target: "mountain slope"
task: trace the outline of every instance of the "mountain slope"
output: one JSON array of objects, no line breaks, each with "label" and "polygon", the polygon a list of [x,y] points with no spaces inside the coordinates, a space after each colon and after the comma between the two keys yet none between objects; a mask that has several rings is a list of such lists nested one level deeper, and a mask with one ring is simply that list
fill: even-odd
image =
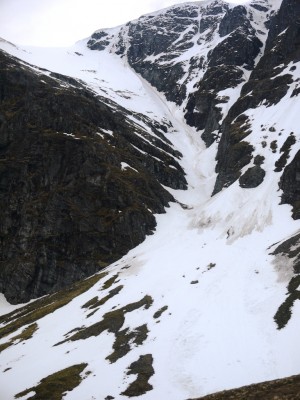
[{"label": "mountain slope", "polygon": [[[115,260],[100,272],[61,291],[23,305],[10,306],[2,299],[3,315],[0,320],[0,393],[4,399],[22,398],[115,399],[137,396],[146,400],[195,398],[219,391],[299,374],[299,348],[298,344],[299,316],[299,185],[298,172],[299,144],[298,119],[299,50],[298,29],[299,8],[295,0],[271,1],[255,0],[242,7],[217,0],[175,6],[110,30],[100,30],[71,49],[19,49],[3,41],[3,62],[23,81],[27,75],[31,86],[49,85],[48,101],[63,86],[63,102],[58,103],[65,118],[62,127],[50,133],[51,140],[66,143],[59,153],[73,157],[79,144],[92,171],[105,156],[115,177],[127,171],[118,195],[125,196],[130,178],[142,175],[141,186],[134,185],[128,200],[147,205],[137,221],[116,227],[132,236],[145,218],[154,234],[129,243],[126,237],[121,251],[111,253]],[[72,250],[70,268],[81,268],[76,251]],[[46,147],[49,143],[44,134],[32,136]],[[85,164],[75,163],[73,171],[77,185],[77,175]],[[17,89],[5,90],[6,84],[2,78],[2,98]],[[86,202],[78,210],[91,210],[91,219],[96,212]],[[106,231],[114,241],[119,232],[115,228]],[[81,243],[71,239],[69,244],[79,248]],[[89,180],[89,170],[84,170],[83,180]],[[44,130],[46,118],[39,126],[39,132]],[[120,201],[113,191],[111,201]],[[91,223],[85,216],[82,221],[90,227]],[[30,99],[36,107],[33,89]],[[58,184],[66,188],[66,181],[60,180]],[[258,396],[256,386],[250,395]],[[132,148],[139,148],[139,158]],[[33,113],[35,124],[40,119]],[[93,249],[101,247],[100,240]],[[18,131],[13,124],[12,134]],[[76,193],[74,201],[82,197]]]},{"label": "mountain slope", "polygon": [[136,112],[130,112],[108,98],[97,96],[82,83],[54,73],[46,76],[2,53],[1,57],[2,97],[1,120],[1,180],[2,260],[0,288],[11,302],[24,302],[33,297],[41,296],[95,272],[101,267],[117,259],[143,240],[155,227],[153,212],[162,212],[173,198],[161,185],[167,185],[174,188],[186,188],[184,173],[177,161],[182,157],[163,134],[170,124],[167,120],[158,122]]}]

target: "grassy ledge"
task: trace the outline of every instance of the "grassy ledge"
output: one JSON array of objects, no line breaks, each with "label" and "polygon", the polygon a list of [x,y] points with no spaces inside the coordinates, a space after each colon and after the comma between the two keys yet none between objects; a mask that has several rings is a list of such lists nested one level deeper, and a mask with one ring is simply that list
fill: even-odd
[{"label": "grassy ledge", "polygon": [[113,351],[107,358],[112,364],[120,358],[125,356],[131,349],[131,345],[140,346],[147,338],[149,332],[146,324],[139,326],[131,331],[128,329],[121,330],[125,320],[125,314],[141,308],[148,309],[153,304],[153,300],[150,295],[146,295],[139,302],[131,303],[121,308],[109,312],[103,315],[102,320],[88,327],[78,328],[74,329],[75,333],[71,336],[60,342],[54,345],[57,346],[69,341],[85,340],[93,336],[99,336],[102,332],[107,331],[115,334],[115,340],[113,346]]},{"label": "grassy ledge", "polygon": [[0,353],[6,349],[10,347],[15,344],[16,344],[16,341],[21,342],[25,341],[31,338],[36,331],[37,331],[38,327],[37,323],[35,323],[33,324],[28,326],[18,335],[11,338],[9,342],[5,343],[0,345]]},{"label": "grassy ledge", "polygon": [[127,373],[128,376],[132,374],[137,375],[136,380],[131,383],[125,391],[120,394],[125,396],[132,397],[140,396],[153,389],[152,385],[148,382],[151,377],[155,372],[152,365],[153,363],[153,358],[151,354],[147,354],[139,357],[139,359],[131,364]]},{"label": "grassy ledge", "polygon": [[15,397],[16,400],[28,395],[31,391],[36,393],[30,397],[26,397],[26,399],[35,400],[49,399],[54,400],[61,400],[65,392],[71,391],[79,385],[83,379],[80,375],[84,369],[89,365],[85,363],[81,363],[83,364],[78,364],[59,371],[45,378],[43,378],[37,386],[29,388],[22,392],[18,393]]},{"label": "grassy ledge", "polygon": [[108,273],[102,273],[76,283],[71,286],[51,295],[39,299],[2,317],[0,324],[8,324],[1,328],[0,329],[0,339],[14,332],[25,325],[31,324],[49,314],[68,304],[70,302],[76,297],[90,289],[93,286],[101,279],[105,277]]}]

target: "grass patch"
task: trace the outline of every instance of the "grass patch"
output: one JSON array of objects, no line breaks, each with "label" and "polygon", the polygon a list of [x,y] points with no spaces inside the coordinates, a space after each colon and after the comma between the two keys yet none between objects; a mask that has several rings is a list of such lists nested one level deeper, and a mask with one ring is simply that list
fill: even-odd
[{"label": "grass patch", "polygon": [[27,395],[34,390],[35,394],[27,399],[34,400],[44,400],[48,399],[55,400],[61,400],[65,392],[71,391],[79,385],[83,378],[80,375],[85,368],[89,364],[84,363],[75,365],[59,371],[47,377],[42,379],[38,385],[25,390],[26,391],[21,392],[14,397],[17,399]]},{"label": "grass patch", "polygon": [[123,289],[123,285],[121,285],[111,290],[108,295],[101,299],[99,300],[97,297],[97,301],[93,302],[93,304],[91,304],[89,308],[92,309],[94,309],[94,311],[88,314],[87,317],[87,318],[91,316],[103,305],[110,299],[115,296]]},{"label": "grass patch", "polygon": [[96,298],[96,301],[94,301],[95,298],[91,300],[93,300],[92,304],[89,305],[89,308],[92,309],[99,307],[103,305],[110,299],[118,294],[123,289],[123,285],[119,285],[119,286],[111,290],[108,295],[101,299]]},{"label": "grass patch", "polygon": [[116,274],[105,282],[104,283],[101,290],[103,290],[107,289],[111,287],[114,282],[115,284],[115,282],[119,275],[117,274]]},{"label": "grass patch", "polygon": [[223,391],[221,392],[205,396],[195,400],[300,400],[300,375],[296,375],[291,377],[267,382],[260,383],[242,387],[237,389]]},{"label": "grass patch", "polygon": [[81,308],[91,308],[98,300],[98,296],[96,296],[90,300],[83,305],[82,306]]},{"label": "grass patch", "polygon": [[7,349],[8,348],[14,344],[10,342],[7,342],[0,345],[0,353]]},{"label": "grass patch", "polygon": [[80,330],[73,335],[65,340],[54,345],[56,346],[62,344],[68,341],[75,341],[79,340],[86,339],[93,336],[99,336],[103,332],[107,330],[108,332],[116,334],[119,332],[124,323],[126,313],[131,312],[135,310],[143,307],[147,309],[153,304],[153,300],[150,296],[146,295],[144,298],[137,302],[129,304],[119,309],[114,310],[107,313],[103,315],[103,319],[101,321],[94,324],[88,327],[81,328]]},{"label": "grass patch", "polygon": [[93,286],[101,279],[107,275],[107,273],[101,273],[103,274],[95,275],[82,281],[77,282],[71,286],[51,295],[46,296],[33,302],[26,306],[20,308],[4,316],[0,319],[0,323],[5,323],[8,324],[0,329],[0,339],[14,332],[24,325],[31,324],[51,313],[66,305],[76,297],[88,290]]},{"label": "grass patch", "polygon": [[37,323],[35,323],[27,327],[18,335],[10,339],[10,341],[1,345],[0,346],[0,353],[4,350],[11,346],[15,344],[16,341],[20,342],[25,341],[31,338],[36,331],[37,331],[38,327]]},{"label": "grass patch", "polygon": [[144,298],[137,302],[129,304],[119,309],[114,310],[104,314],[102,320],[88,327],[78,328],[75,334],[54,345],[57,346],[69,341],[85,340],[93,336],[99,336],[102,332],[107,331],[115,334],[115,340],[113,346],[113,351],[110,355],[106,357],[112,364],[123,357],[131,351],[131,344],[138,346],[142,345],[148,336],[148,329],[146,324],[140,326],[131,331],[128,328],[121,330],[125,320],[125,314],[143,307],[147,309],[152,305],[153,299],[147,295]]},{"label": "grass patch", "polygon": [[105,357],[112,363],[116,362],[119,359],[123,357],[130,352],[131,348],[130,344],[132,343],[138,346],[143,344],[143,342],[147,339],[149,331],[146,324],[138,327],[135,330],[131,331],[127,328],[123,330],[116,333],[116,338],[113,347],[114,351],[109,356]]},{"label": "grass patch", "polygon": [[153,358],[151,354],[147,354],[139,357],[139,359],[131,364],[127,373],[129,375],[133,374],[137,376],[136,380],[131,383],[125,391],[120,394],[130,397],[140,396],[153,389],[152,385],[148,382],[151,377],[155,372],[152,365],[153,363]]}]

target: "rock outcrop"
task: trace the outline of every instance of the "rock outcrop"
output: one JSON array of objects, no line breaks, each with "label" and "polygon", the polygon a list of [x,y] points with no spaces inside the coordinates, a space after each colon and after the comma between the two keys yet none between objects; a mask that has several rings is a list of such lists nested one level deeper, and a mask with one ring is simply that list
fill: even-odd
[{"label": "rock outcrop", "polygon": [[[264,54],[259,61],[257,65],[253,70],[248,81],[242,87],[240,96],[230,110],[221,127],[222,135],[218,149],[217,158],[217,168],[218,176],[213,193],[219,192],[222,188],[230,185],[240,177],[242,168],[250,163],[252,156],[253,148],[248,142],[244,140],[251,131],[248,125],[244,124],[238,127],[237,124],[243,113],[248,109],[255,109],[261,104],[265,104],[267,107],[276,104],[287,94],[289,87],[293,82],[293,78],[292,73],[282,73],[288,66],[292,60],[297,61],[300,46],[298,26],[296,21],[300,18],[299,3],[297,7],[295,2],[284,0],[278,13],[272,17],[269,23],[269,33]],[[292,17],[290,9],[294,9]],[[238,128],[238,137],[236,128]]]},{"label": "rock outcrop", "polygon": [[184,189],[186,185],[183,171],[178,162],[180,154],[173,149],[163,134],[167,126],[157,126],[144,116],[134,115],[152,128],[155,136],[132,125],[128,111],[106,99],[97,97],[76,80],[56,74],[42,75],[1,51],[0,56],[1,83],[0,88],[1,111],[0,118],[0,151],[1,223],[0,234],[1,240],[0,289],[11,303],[24,302],[30,299],[59,289],[94,273],[125,254],[155,229],[156,224],[153,213],[162,213],[173,198],[161,185]]}]

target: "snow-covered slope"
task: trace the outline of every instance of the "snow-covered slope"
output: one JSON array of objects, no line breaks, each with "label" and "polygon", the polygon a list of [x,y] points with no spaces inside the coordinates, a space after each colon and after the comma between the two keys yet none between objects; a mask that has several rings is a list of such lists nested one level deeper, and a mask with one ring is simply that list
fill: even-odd
[{"label": "snow-covered slope", "polygon": [[[300,138],[298,125],[300,64],[296,56],[291,62],[289,53],[267,78],[258,74],[266,73],[266,51],[276,54],[276,48],[265,40],[270,24],[264,23],[285,1],[255,0],[241,11],[242,18],[231,19],[234,7],[218,0],[176,6],[109,31],[102,31],[68,49],[22,49],[1,41],[4,50],[30,64],[41,77],[51,71],[74,78],[105,101],[112,101],[123,107],[137,126],[155,136],[147,118],[166,128],[164,136],[182,156],[178,161],[186,174],[188,190],[180,190],[165,186],[175,199],[165,213],[156,215],[157,225],[154,234],[119,260],[96,275],[64,291],[32,302],[8,314],[10,307],[1,299],[0,338],[0,399],[52,398],[61,398],[73,400],[118,399],[134,396],[147,400],[168,399],[181,400],[262,381],[286,377],[300,372],[298,337],[300,312],[298,287],[299,270],[297,266],[299,221],[292,218],[292,202],[281,204],[287,164],[298,156]],[[220,120],[209,126],[214,137],[208,148],[201,137],[210,124],[189,126],[185,116],[189,106],[190,115],[199,112],[202,94],[212,91],[213,63],[209,49],[215,49],[225,40],[229,40],[246,19],[263,45],[250,66],[233,63],[231,70],[243,72],[243,78],[220,88],[217,78],[213,97],[219,101]],[[141,69],[130,56],[129,35],[144,26],[148,36],[152,21],[155,28],[170,20],[187,16],[189,22],[176,38],[170,37],[174,49],[169,53],[147,54]],[[169,88],[157,90],[145,72],[154,62],[158,72],[173,52],[180,52],[170,68],[180,63],[185,74],[176,76],[181,101],[171,102]],[[186,34],[193,47],[180,51],[176,47]],[[274,82],[272,98],[263,80]],[[203,57],[203,69],[195,62],[195,57]],[[239,149],[244,146],[252,151],[245,154]],[[282,91],[281,77],[287,80]],[[136,118],[136,113],[144,115],[146,119]],[[131,168],[124,161],[120,168]],[[242,88],[246,81],[251,91]],[[207,29],[200,27],[206,19]],[[216,191],[216,179],[221,182]],[[294,182],[290,173],[288,182]]]}]

